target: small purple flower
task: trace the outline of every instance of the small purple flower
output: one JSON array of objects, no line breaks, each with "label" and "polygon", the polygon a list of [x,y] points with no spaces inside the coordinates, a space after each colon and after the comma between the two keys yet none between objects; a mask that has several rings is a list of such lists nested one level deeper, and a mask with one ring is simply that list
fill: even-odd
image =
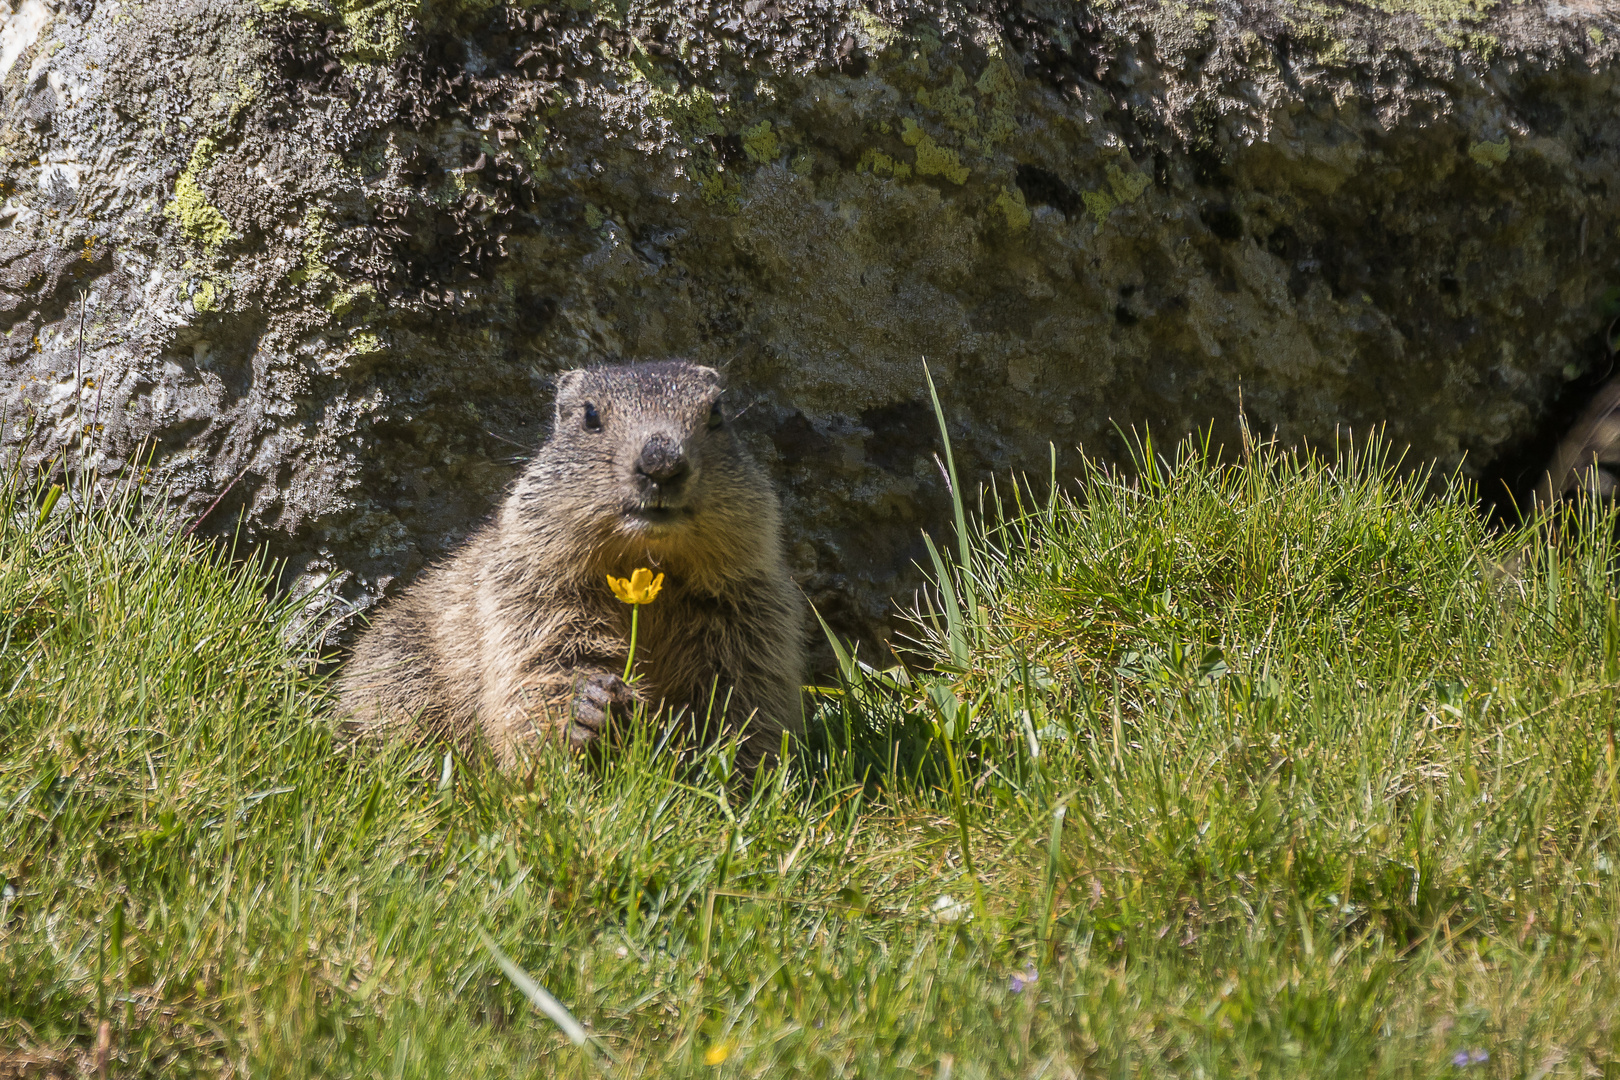
[{"label": "small purple flower", "polygon": [[1038,974],[1033,962],[1028,962],[1023,972],[1011,975],[1009,979],[1009,992],[1016,994],[1020,993],[1028,986],[1035,984],[1038,980]]},{"label": "small purple flower", "polygon": [[1482,1049],[1475,1049],[1470,1051],[1465,1050],[1457,1052],[1452,1059],[1453,1067],[1462,1068],[1477,1064],[1482,1064],[1489,1061],[1489,1053]]},{"label": "small purple flower", "polygon": [[1481,1049],[1470,1052],[1470,1064],[1477,1064],[1484,1063],[1489,1061],[1489,1056],[1488,1052]]},{"label": "small purple flower", "polygon": [[1453,1066],[1459,1068],[1466,1067],[1469,1063],[1469,1054],[1465,1051],[1459,1051],[1453,1056],[1452,1061]]}]

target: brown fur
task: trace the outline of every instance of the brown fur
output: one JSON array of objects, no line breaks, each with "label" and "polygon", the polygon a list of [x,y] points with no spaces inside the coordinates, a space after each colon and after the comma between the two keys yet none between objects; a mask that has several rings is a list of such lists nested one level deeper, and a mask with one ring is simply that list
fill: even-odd
[{"label": "brown fur", "polygon": [[1536,500],[1545,507],[1578,490],[1602,497],[1613,497],[1620,488],[1620,378],[1614,378],[1602,386],[1559,444],[1536,491]]},{"label": "brown fur", "polygon": [[[679,709],[696,725],[724,710],[726,728],[746,731],[738,765],[748,769],[776,751],[783,732],[800,732],[804,625],[801,599],[784,566],[778,505],[769,483],[713,409],[723,389],[713,370],[677,361],[569,372],[559,382],[553,431],[492,519],[445,562],[432,568],[378,613],[339,680],[342,708],[361,729],[375,731],[411,721],[464,743],[480,731],[504,768],[516,764],[530,739],[563,738],[580,748],[599,739],[609,708],[619,723],[628,717],[631,700]],[[612,595],[606,576],[627,577],[641,565],[666,574],[661,593],[641,609],[634,685],[620,683],[628,651],[632,609]],[[586,405],[595,407],[600,429],[587,427]]]}]

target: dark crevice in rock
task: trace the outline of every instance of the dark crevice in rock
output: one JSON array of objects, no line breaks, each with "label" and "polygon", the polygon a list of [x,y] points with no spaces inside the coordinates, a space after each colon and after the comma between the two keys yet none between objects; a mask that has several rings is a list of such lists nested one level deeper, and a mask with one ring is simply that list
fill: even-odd
[{"label": "dark crevice in rock", "polygon": [[1079,195],[1055,173],[1035,165],[1023,164],[1018,166],[1015,175],[1015,182],[1023,193],[1027,204],[1032,206],[1047,205],[1055,208],[1072,218],[1083,209]]}]

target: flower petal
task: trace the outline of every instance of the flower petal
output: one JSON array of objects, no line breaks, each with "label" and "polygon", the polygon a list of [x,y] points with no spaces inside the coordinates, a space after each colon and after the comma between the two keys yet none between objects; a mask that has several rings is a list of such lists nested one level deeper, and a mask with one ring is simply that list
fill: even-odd
[{"label": "flower petal", "polygon": [[635,605],[649,603],[656,597],[662,586],[664,574],[660,573],[655,577],[649,568],[641,567],[634,570],[628,579],[615,578],[608,574],[607,580],[616,597],[624,603]]}]

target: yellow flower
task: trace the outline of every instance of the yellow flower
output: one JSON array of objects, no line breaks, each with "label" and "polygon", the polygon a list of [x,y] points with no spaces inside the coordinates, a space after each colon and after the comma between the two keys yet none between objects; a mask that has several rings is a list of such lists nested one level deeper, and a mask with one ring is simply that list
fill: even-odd
[{"label": "yellow flower", "polygon": [[649,568],[637,568],[628,580],[607,575],[607,581],[616,597],[626,604],[640,605],[652,602],[660,591],[665,575],[660,572],[655,578]]},{"label": "yellow flower", "polygon": [[652,602],[661,589],[665,574],[661,573],[654,577],[651,570],[643,567],[635,569],[628,580],[607,575],[607,581],[615,596],[623,602],[632,606],[631,634],[623,678],[626,682],[633,682],[634,663],[639,617],[639,606]]},{"label": "yellow flower", "polygon": [[713,1045],[707,1049],[704,1055],[705,1064],[712,1066],[720,1065],[728,1059],[733,1049],[733,1045],[728,1042],[721,1042]]}]

